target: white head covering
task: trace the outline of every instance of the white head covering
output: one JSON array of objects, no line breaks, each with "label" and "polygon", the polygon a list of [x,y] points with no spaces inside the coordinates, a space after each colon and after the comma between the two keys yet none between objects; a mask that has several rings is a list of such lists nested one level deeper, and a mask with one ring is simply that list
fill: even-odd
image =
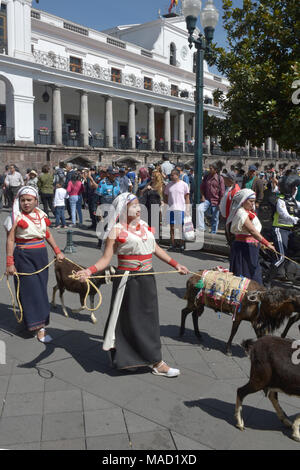
[{"label": "white head covering", "polygon": [[125,192],[116,197],[112,204],[112,211],[109,216],[109,220],[108,224],[103,240],[104,242],[108,238],[109,234],[114,226],[119,222],[117,221],[122,221],[122,216],[126,216],[127,221],[127,205],[137,198],[133,193]]},{"label": "white head covering", "polygon": [[34,196],[37,200],[37,202],[39,202],[39,198],[38,191],[32,186],[22,186],[24,187],[20,188],[14,200],[13,205],[13,209],[11,215],[8,216],[3,224],[7,231],[10,231],[17,217],[20,213],[20,206],[19,201],[21,196],[25,195],[29,195]]},{"label": "white head covering", "polygon": [[256,199],[256,193],[250,189],[245,188],[237,192],[234,196],[232,200],[232,202],[229,215],[225,225],[227,225],[232,222],[232,221],[238,210],[243,204],[246,200],[251,199]]}]

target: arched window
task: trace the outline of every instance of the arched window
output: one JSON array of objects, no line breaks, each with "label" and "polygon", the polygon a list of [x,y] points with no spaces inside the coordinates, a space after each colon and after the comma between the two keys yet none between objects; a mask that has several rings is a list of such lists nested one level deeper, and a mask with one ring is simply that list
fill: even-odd
[{"label": "arched window", "polygon": [[176,45],[173,43],[171,43],[170,46],[170,65],[176,66]]}]

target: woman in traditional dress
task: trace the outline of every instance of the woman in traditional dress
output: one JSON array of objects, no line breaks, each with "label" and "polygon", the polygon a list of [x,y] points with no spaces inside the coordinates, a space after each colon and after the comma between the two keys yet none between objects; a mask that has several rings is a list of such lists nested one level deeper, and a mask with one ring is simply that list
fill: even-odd
[{"label": "woman in traditional dress", "polygon": [[226,224],[232,234],[236,237],[231,246],[230,257],[230,271],[237,276],[243,276],[262,284],[262,278],[261,267],[259,261],[259,245],[261,244],[274,251],[274,245],[269,242],[260,234],[262,226],[255,212],[255,206],[256,196],[255,192],[250,189],[241,189],[233,198],[230,211]]},{"label": "woman in traditional dress", "polygon": [[188,269],[175,261],[162,249],[156,244],[154,236],[148,224],[140,219],[140,205],[135,195],[128,193],[123,193],[117,197],[113,203],[115,210],[114,215],[106,233],[106,242],[103,256],[91,267],[77,273],[82,282],[93,273],[104,270],[109,264],[115,251],[118,255],[118,267],[117,274],[123,274],[122,278],[114,278],[110,313],[105,327],[103,349],[111,352],[112,360],[115,367],[119,369],[135,368],[141,366],[151,366],[153,374],[161,376],[174,377],[181,373],[178,369],[171,368],[162,361],[158,309],[157,291],[154,275],[132,275],[133,273],[152,272],[152,254],[176,269],[182,274],[188,274]]},{"label": "woman in traditional dress", "polygon": [[[65,258],[48,229],[50,222],[46,215],[42,210],[38,208],[38,193],[34,187],[26,186],[20,189],[14,202],[12,215],[7,218],[4,224],[8,232],[7,241],[7,264],[6,275],[13,275],[17,272],[22,273],[30,273],[38,271],[45,267],[48,263],[48,256],[45,244],[45,238],[53,250],[58,260]],[[37,332],[37,339],[44,343],[50,342],[52,338],[46,334],[45,326],[49,324],[50,309],[47,292],[48,272],[48,268],[37,274],[30,276],[20,276],[20,300],[23,310],[23,317],[26,328],[31,332]]]}]

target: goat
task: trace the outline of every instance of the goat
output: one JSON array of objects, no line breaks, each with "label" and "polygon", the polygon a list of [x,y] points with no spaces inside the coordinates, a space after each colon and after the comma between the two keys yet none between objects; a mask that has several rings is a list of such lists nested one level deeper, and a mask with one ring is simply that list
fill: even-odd
[{"label": "goat", "polygon": [[[202,275],[203,271],[199,271],[188,279],[186,287],[186,292],[184,297],[187,301],[187,306],[181,311],[181,319],[180,336],[183,336],[185,329],[185,323],[187,315],[192,312],[193,322],[195,335],[201,340],[201,336],[198,325],[198,318],[202,315],[205,306],[211,308],[217,312],[220,308],[213,298],[205,297],[205,305],[195,299],[200,289],[195,287]],[[232,355],[231,348],[232,341],[242,320],[246,320],[251,322],[257,336],[261,335],[260,331],[261,325],[258,318],[259,314],[258,302],[249,301],[247,294],[242,298],[241,307],[235,316],[235,320],[233,321],[231,333],[228,341],[226,345],[226,355]],[[255,281],[251,280],[247,288],[247,293],[262,291],[266,289],[261,285]],[[233,313],[234,307],[225,300],[222,306],[222,312],[227,313]]]},{"label": "goat", "polygon": [[300,413],[292,423],[288,418],[279,404],[278,399],[278,392],[284,393],[288,395],[300,396],[300,370],[298,357],[300,350],[295,351],[299,342],[272,336],[266,336],[255,340],[246,340],[241,344],[250,355],[251,364],[250,377],[249,382],[244,386],[237,389],[235,413],[236,425],[240,430],[244,430],[244,423],[241,414],[243,400],[248,394],[263,390],[270,400],[281,422],[286,426],[292,428],[292,438],[300,443],[300,435],[299,431],[300,419]]},{"label": "goat", "polygon": [[[247,293],[242,300],[240,309],[236,314],[233,322],[230,336],[226,346],[226,354],[231,356],[231,345],[234,337],[242,320],[250,321],[258,338],[267,330],[271,332],[280,327],[288,317],[288,323],[281,337],[285,337],[292,324],[300,319],[300,292],[294,289],[274,288],[266,290],[266,288],[255,281],[251,280],[247,288]],[[204,310],[204,306],[200,301],[196,301],[196,297],[199,291],[195,286],[204,272],[200,271],[188,279],[186,292],[184,298],[187,299],[187,306],[181,311],[181,321],[180,336],[183,336],[185,329],[185,323],[187,315],[192,312],[195,335],[201,340],[201,336],[198,326],[198,319],[202,314]],[[220,308],[212,298],[205,297],[205,306],[213,309],[218,312]],[[222,313],[233,313],[233,306],[224,301],[222,305]],[[293,317],[292,312],[298,312]]]},{"label": "goat", "polygon": [[[56,261],[54,267],[57,284],[53,287],[52,306],[56,307],[55,300],[56,292],[59,290],[63,312],[66,317],[69,317],[68,313],[64,304],[63,295],[65,290],[80,294],[81,308],[72,310],[72,313],[78,313],[84,309],[84,302],[87,291],[87,284],[75,279],[69,277],[74,271],[76,272],[84,268],[79,267],[68,260],[64,259],[61,261]],[[97,288],[102,284],[110,282],[110,275],[115,273],[115,269],[111,266],[104,272],[98,275],[105,274],[105,278],[92,280]],[[89,297],[90,301],[90,308],[94,308],[94,298],[97,292],[91,285],[90,287]],[[94,324],[97,322],[94,312],[91,312],[91,319]]]}]

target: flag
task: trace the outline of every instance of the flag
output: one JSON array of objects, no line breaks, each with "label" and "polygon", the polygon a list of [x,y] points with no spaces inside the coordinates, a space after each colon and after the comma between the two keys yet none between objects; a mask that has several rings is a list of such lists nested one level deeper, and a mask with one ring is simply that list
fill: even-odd
[{"label": "flag", "polygon": [[172,10],[174,6],[174,5],[178,5],[178,0],[171,0],[171,3],[168,11],[170,14]]}]

